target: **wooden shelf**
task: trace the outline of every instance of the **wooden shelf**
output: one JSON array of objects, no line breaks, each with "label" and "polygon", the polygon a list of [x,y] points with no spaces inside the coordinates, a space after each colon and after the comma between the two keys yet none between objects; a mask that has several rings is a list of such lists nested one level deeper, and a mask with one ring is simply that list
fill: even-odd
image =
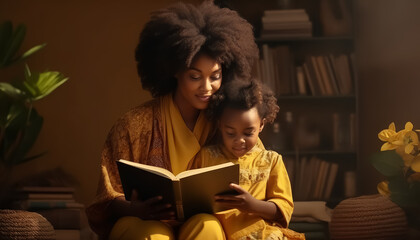
[{"label": "wooden shelf", "polygon": [[281,152],[281,155],[288,156],[295,156],[300,155],[298,156],[315,155],[331,155],[329,156],[336,155],[351,155],[355,156],[358,154],[354,151],[345,151],[327,150],[305,150],[301,151],[287,151]]},{"label": "wooden shelf", "polygon": [[279,44],[283,43],[287,44],[289,43],[304,42],[308,43],[309,42],[329,42],[327,41],[336,42],[347,42],[351,44],[353,42],[354,38],[353,36],[336,36],[332,37],[328,36],[313,36],[315,37],[310,37],[290,38],[266,38],[262,37],[256,38],[256,42],[260,44],[265,43],[272,43]]},{"label": "wooden shelf", "polygon": [[356,99],[357,98],[353,95],[343,96],[339,95],[327,96],[315,96],[299,95],[295,95],[293,96],[278,96],[277,99],[280,100],[290,100],[305,101],[309,100],[313,101],[322,100],[320,101],[327,100],[341,100],[348,101],[348,100],[352,101]]}]

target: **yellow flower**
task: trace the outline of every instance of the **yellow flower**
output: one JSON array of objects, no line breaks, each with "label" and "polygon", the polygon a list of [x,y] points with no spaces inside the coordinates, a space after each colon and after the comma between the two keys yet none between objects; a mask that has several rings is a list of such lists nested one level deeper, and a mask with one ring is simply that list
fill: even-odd
[{"label": "yellow flower", "polygon": [[396,148],[395,151],[403,160],[404,161],[404,165],[407,167],[411,167],[412,164],[415,157],[415,156],[406,153],[404,148],[400,147],[398,148]]},{"label": "yellow flower", "polygon": [[411,164],[411,166],[412,170],[418,173],[420,173],[420,154],[416,156],[413,160]]},{"label": "yellow flower", "polygon": [[395,128],[395,124],[393,121],[389,126],[389,128],[383,130],[378,134],[378,138],[383,141],[385,141],[381,148],[381,151],[393,150],[403,146],[405,153],[409,154],[413,151],[414,147],[418,145],[419,141],[417,133],[413,131],[413,125],[411,122],[407,122],[404,129],[396,132]]},{"label": "yellow flower", "polygon": [[409,154],[413,151],[414,147],[414,145],[418,145],[419,141],[417,133],[413,131],[413,125],[411,122],[407,122],[405,126],[404,133],[402,138],[403,144],[405,147],[405,151],[408,155]]},{"label": "yellow flower", "polygon": [[390,142],[393,142],[396,136],[395,124],[396,123],[392,122],[387,129],[382,130],[378,135],[378,137],[380,140],[386,142],[382,145],[381,150],[381,151],[392,150],[397,148],[399,146],[395,146]]},{"label": "yellow flower", "polygon": [[388,187],[388,183],[390,182],[387,181],[383,181],[381,182],[377,185],[377,189],[380,194],[384,196],[388,196],[389,198],[390,194],[390,191]]}]

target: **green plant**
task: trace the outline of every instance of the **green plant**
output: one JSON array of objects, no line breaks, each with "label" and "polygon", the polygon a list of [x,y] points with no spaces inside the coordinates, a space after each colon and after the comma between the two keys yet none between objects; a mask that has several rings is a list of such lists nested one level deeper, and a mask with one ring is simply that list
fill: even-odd
[{"label": "green plant", "polygon": [[[57,71],[31,72],[27,64],[25,64],[22,78],[12,81],[0,81],[0,161],[1,167],[7,168],[36,158],[43,154],[39,154],[27,157],[29,151],[35,142],[42,128],[43,120],[34,107],[34,102],[48,95],[58,87],[69,79]],[[46,44],[37,45],[20,55],[19,50],[25,37],[26,31],[25,25],[21,24],[14,29],[11,21],[7,21],[0,24],[0,70],[1,70],[13,64],[23,61],[33,54],[44,48]]]},{"label": "green plant", "polygon": [[378,192],[383,195],[390,197],[390,199],[406,211],[409,223],[420,228],[420,154],[418,130],[414,131],[412,122],[407,122],[404,129],[397,132],[394,123],[391,123],[388,128],[381,131],[378,136],[381,141],[385,142],[382,146],[380,152],[373,154],[370,160],[373,165],[379,172],[385,176],[386,180],[378,184]]}]

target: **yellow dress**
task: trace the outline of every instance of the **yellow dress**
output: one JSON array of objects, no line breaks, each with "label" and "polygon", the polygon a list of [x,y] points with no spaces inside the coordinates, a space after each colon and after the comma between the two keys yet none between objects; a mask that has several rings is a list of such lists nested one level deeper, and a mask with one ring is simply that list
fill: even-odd
[{"label": "yellow dress", "polygon": [[226,237],[233,240],[242,239],[305,239],[304,234],[297,233],[287,228],[293,211],[293,203],[291,187],[287,172],[282,159],[281,155],[273,151],[269,151],[261,148],[257,145],[246,154],[239,158],[235,157],[222,146],[216,145],[202,148],[198,155],[190,165],[190,168],[197,168],[215,165],[227,162],[240,163],[240,186],[246,190],[254,197],[259,200],[267,200],[273,202],[283,214],[283,218],[273,222],[267,221],[258,216],[241,212],[236,209],[226,210],[215,214],[223,226]]},{"label": "yellow dress", "polygon": [[[164,168],[176,173],[186,170],[188,163],[199,151],[201,147],[206,141],[212,128],[211,124],[207,121],[203,113],[200,113],[193,131],[188,129],[172,99],[172,95],[170,94],[153,100],[131,110],[124,115],[114,124],[107,137],[101,158],[100,175],[99,183],[97,193],[93,203],[85,210],[91,227],[98,235],[100,239],[107,239],[110,233],[118,219],[112,215],[109,206],[113,199],[124,195],[119,176],[116,164],[116,160],[123,159]],[[119,222],[125,222],[120,225],[125,227],[132,223],[133,218],[128,218]],[[139,222],[137,219],[133,222]]]}]

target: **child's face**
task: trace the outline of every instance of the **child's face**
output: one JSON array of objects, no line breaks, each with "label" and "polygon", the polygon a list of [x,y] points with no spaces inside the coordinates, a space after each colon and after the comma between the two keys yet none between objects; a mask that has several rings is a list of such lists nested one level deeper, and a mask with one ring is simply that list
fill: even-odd
[{"label": "child's face", "polygon": [[219,129],[220,129],[223,139],[224,146],[236,157],[240,157],[242,156],[254,147],[257,142],[259,134],[263,128],[264,125],[258,113],[257,108],[254,107],[248,110],[241,110],[229,108],[226,108],[221,116]]}]

